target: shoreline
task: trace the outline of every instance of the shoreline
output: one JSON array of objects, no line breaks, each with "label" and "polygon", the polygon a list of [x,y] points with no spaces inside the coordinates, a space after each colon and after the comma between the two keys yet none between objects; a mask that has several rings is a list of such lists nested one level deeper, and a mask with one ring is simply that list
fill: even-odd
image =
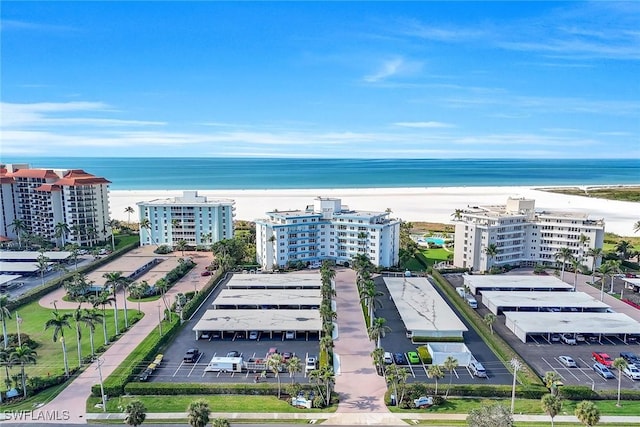
[{"label": "shoreline", "polygon": [[[384,211],[390,207],[392,217],[408,221],[420,221],[444,223],[451,223],[451,214],[457,209],[463,209],[469,206],[506,204],[507,197],[522,197],[536,199],[536,210],[555,210],[587,214],[589,218],[605,220],[605,230],[624,236],[633,236],[633,226],[638,219],[639,203],[591,198],[547,192],[541,189],[575,187],[576,186],[491,186],[469,187],[337,188],[295,189],[197,190],[199,195],[214,199],[234,199],[236,208],[235,219],[252,221],[265,216],[265,212],[273,210],[301,210],[312,203],[315,196],[342,198],[342,203],[356,210]],[[129,205],[137,212],[131,216],[132,221],[138,221],[137,202],[181,196],[184,190],[110,190],[110,206],[113,219],[125,221],[129,218],[124,209]],[[636,185],[618,185],[614,187],[633,187]],[[590,185],[586,187],[611,187],[611,185],[596,186]]]}]

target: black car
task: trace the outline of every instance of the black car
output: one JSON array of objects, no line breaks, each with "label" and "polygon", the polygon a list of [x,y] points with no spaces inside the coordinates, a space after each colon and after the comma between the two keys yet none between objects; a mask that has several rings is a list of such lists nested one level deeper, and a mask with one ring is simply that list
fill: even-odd
[{"label": "black car", "polygon": [[630,352],[622,352],[621,351],[620,356],[621,357],[631,364],[636,364],[636,365],[640,364],[640,358],[637,354]]},{"label": "black car", "polygon": [[403,353],[402,353],[399,352],[394,354],[394,362],[398,365],[406,365],[408,364],[406,359]]},{"label": "black car", "polygon": [[154,371],[148,368],[147,368],[140,374],[139,379],[141,381],[147,381],[153,372]]},{"label": "black car", "polygon": [[188,350],[187,351],[183,359],[184,363],[195,363],[198,359],[200,355],[200,351],[196,348],[192,348]]}]

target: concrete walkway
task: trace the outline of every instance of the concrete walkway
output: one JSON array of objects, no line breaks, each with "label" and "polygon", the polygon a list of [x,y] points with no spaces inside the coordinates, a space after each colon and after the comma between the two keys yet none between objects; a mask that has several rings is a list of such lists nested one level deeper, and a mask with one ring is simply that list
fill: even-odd
[{"label": "concrete walkway", "polygon": [[[67,412],[70,416],[66,422],[70,424],[86,424],[86,402],[91,393],[91,387],[95,384],[99,384],[98,362],[94,362],[89,366],[70,384],[56,398],[37,410],[61,414]],[[141,311],[145,314],[143,318],[117,340],[110,345],[107,351],[99,357],[105,361],[102,365],[102,375],[105,380],[113,371],[158,324],[159,319],[158,310],[158,305],[162,301],[153,301],[140,304]],[[189,252],[184,255],[191,257],[197,265],[167,292],[167,301],[173,302],[177,293],[192,291],[196,285],[201,290],[211,276],[201,277],[201,272],[212,262],[212,254],[205,252]],[[52,309],[54,300],[59,309],[75,309],[78,304],[61,300],[66,292],[61,288],[43,297],[39,302],[41,306]],[[118,308],[124,308],[124,296],[122,290],[117,295]],[[128,302],[128,309],[137,309],[137,304]],[[99,346],[102,333],[96,333],[96,342]],[[181,257],[180,253],[172,255]],[[147,250],[147,247],[139,249]],[[138,280],[144,280],[144,276]],[[89,308],[90,304],[84,305]]]},{"label": "concrete walkway", "polygon": [[356,285],[356,275],[354,271],[349,269],[337,269],[335,279],[337,320],[339,336],[335,343],[334,351],[339,361],[339,373],[336,377],[335,390],[340,396],[340,402],[336,413],[330,416],[324,424],[329,425],[353,425],[357,424],[376,425],[407,425],[389,412],[384,402],[384,395],[387,388],[385,379],[377,374],[370,353],[375,349],[375,344],[369,340],[364,318]]}]

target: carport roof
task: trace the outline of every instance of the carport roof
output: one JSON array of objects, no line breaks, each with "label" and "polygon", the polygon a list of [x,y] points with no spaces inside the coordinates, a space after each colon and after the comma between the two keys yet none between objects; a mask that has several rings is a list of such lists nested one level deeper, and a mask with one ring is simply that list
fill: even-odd
[{"label": "carport roof", "polygon": [[234,331],[306,331],[319,332],[322,328],[322,322],[320,316],[319,310],[225,310],[211,309],[206,311],[198,322],[193,328],[194,331],[223,331],[227,332]]},{"label": "carport roof", "polygon": [[213,306],[224,305],[254,305],[258,306],[263,305],[312,305],[319,306],[321,302],[320,289],[223,289],[212,304]]},{"label": "carport roof", "polygon": [[626,278],[622,278],[623,281],[636,287],[640,287],[640,278],[628,278],[624,277]]},{"label": "carport roof", "polygon": [[14,280],[18,279],[22,277],[21,275],[14,275],[0,274],[0,285],[3,285],[8,283]]},{"label": "carport roof", "polygon": [[12,262],[0,261],[0,272],[7,273],[34,273],[39,270],[37,263],[33,262]]},{"label": "carport roof", "polygon": [[506,312],[505,315],[507,322],[515,322],[516,327],[528,334],[565,333],[584,333],[607,334],[640,334],[640,323],[626,315],[622,313],[586,313],[580,312],[576,313],[546,312]]},{"label": "carport roof", "polygon": [[251,288],[249,287],[266,288],[272,287],[281,288],[321,288],[321,278],[319,272],[315,272],[303,273],[269,274],[234,274],[227,284],[227,288]]},{"label": "carport roof", "polygon": [[36,261],[42,255],[49,259],[51,261],[58,261],[65,260],[71,257],[72,253],[68,251],[47,251],[43,252],[37,251],[0,251],[0,260],[13,261]]},{"label": "carport roof", "polygon": [[573,289],[573,286],[553,276],[535,275],[463,275],[464,283],[468,286],[472,293],[476,293],[479,290],[488,288],[501,289],[499,288],[516,289],[537,289],[541,290],[548,289],[566,290]]},{"label": "carport roof", "polygon": [[578,308],[610,308],[608,305],[583,292],[566,292],[532,291],[528,292],[492,291],[482,291],[482,297],[485,304],[490,303],[497,307],[550,307],[569,308],[573,307]]},{"label": "carport roof", "polygon": [[466,327],[427,279],[414,277],[406,278],[384,277],[384,281],[399,312],[407,331],[468,331]]}]

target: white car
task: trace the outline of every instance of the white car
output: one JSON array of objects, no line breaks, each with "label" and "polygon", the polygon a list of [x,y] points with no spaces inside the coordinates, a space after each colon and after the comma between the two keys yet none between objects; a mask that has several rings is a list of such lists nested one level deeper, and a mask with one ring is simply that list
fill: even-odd
[{"label": "white car", "polygon": [[308,356],[306,359],[305,371],[308,372],[317,369],[317,358],[314,356]]},{"label": "white car", "polygon": [[562,355],[564,356],[559,356],[558,359],[563,365],[569,368],[577,368],[577,364],[574,360],[574,359],[569,356],[566,356]]},{"label": "white car", "polygon": [[640,380],[640,369],[639,369],[633,364],[628,364],[622,371],[629,379],[636,380]]},{"label": "white car", "polygon": [[259,335],[257,331],[250,331],[249,335],[249,339],[252,340],[257,340]]},{"label": "white car", "polygon": [[296,339],[295,338],[295,331],[286,331],[285,334],[285,339],[290,340]]}]

